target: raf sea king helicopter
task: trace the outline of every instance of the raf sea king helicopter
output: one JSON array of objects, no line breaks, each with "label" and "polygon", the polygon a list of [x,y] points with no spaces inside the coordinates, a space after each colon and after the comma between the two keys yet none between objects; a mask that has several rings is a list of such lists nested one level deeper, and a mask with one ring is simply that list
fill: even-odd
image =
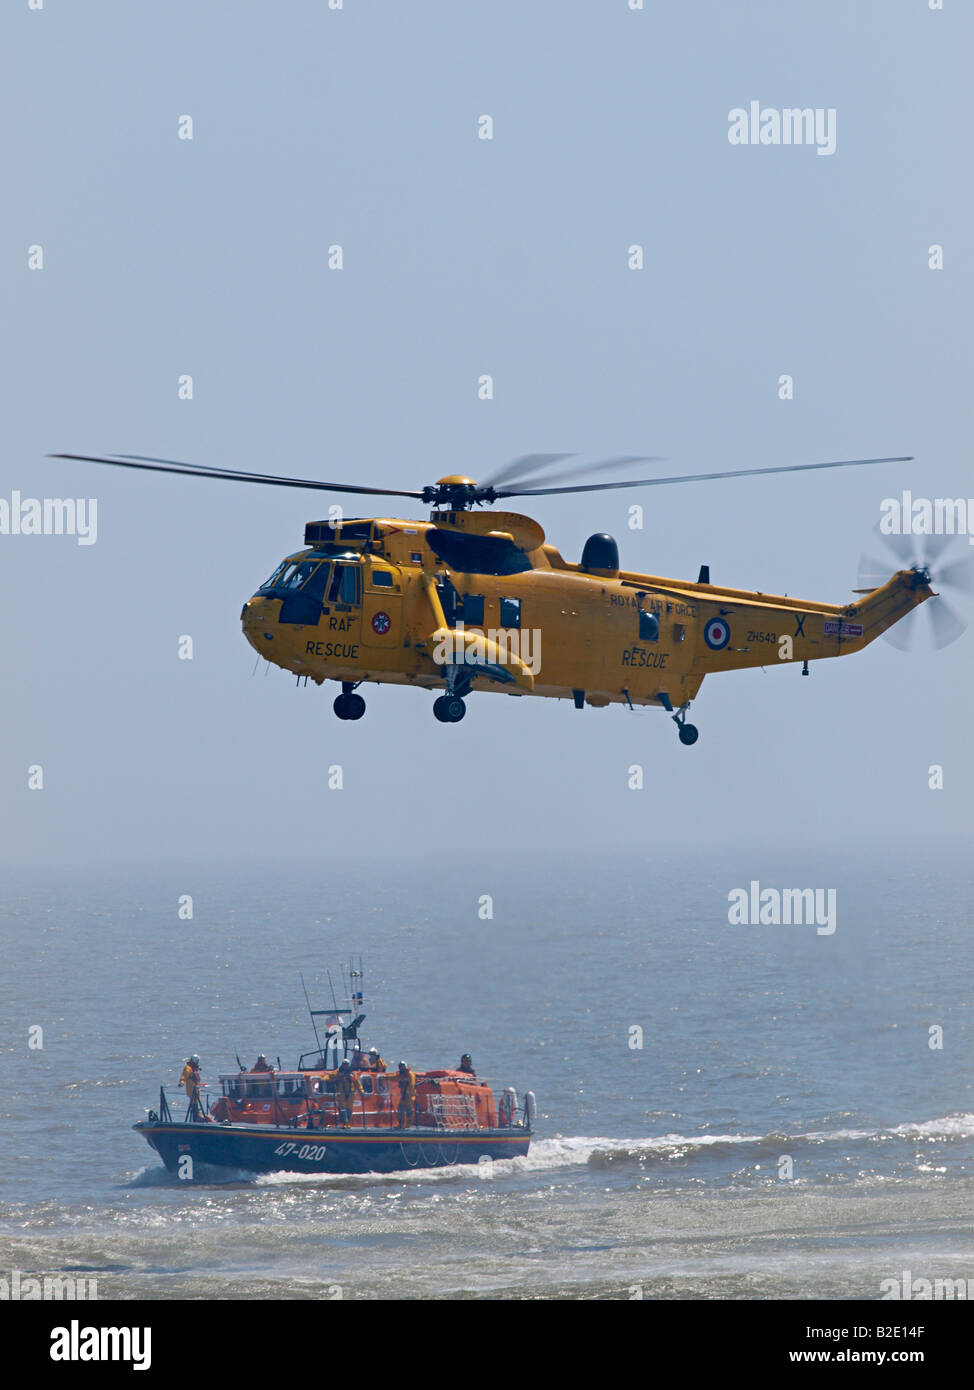
[{"label": "raf sea king helicopter", "polygon": [[[358,689],[368,681],[440,691],[432,711],[442,724],[461,721],[471,691],[572,699],[577,709],[615,704],[660,708],[672,715],[682,744],[695,744],[699,731],[685,718],[706,674],[784,662],[801,663],[857,652],[934,596],[928,560],[900,551],[908,564],[876,587],[856,590],[855,602],[838,605],[722,586],[713,582],[706,563],[692,582],[621,569],[617,543],[608,533],[591,534],[577,563],[565,559],[533,518],[513,512],[474,510],[510,498],[645,487],[767,474],[911,461],[908,457],[833,461],[623,481],[560,485],[577,467],[532,487],[532,476],[570,456],[563,454],[529,454],[507,464],[485,484],[457,474],[411,491],[211,468],[144,456],[58,455],[54,457],[190,476],[339,493],[410,498],[433,507],[427,521],[384,517],[308,521],[302,549],[287,556],[242,607],[244,636],[263,659],[318,685],[330,679],[341,685],[333,710],[341,720],[360,720],[367,706]],[[965,624],[941,603],[931,610],[935,646],[952,641]],[[651,461],[627,456],[587,466],[597,470]]]}]

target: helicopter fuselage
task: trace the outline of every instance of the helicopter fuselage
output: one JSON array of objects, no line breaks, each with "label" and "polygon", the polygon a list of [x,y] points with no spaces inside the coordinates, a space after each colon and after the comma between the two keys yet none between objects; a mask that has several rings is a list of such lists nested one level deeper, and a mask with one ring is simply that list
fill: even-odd
[{"label": "helicopter fuselage", "polygon": [[694,699],[706,673],[828,658],[859,650],[933,593],[925,577],[907,569],[852,605],[834,605],[620,570],[587,568],[565,561],[532,519],[513,514],[453,512],[434,512],[429,522],[385,518],[307,524],[308,547],[289,556],[244,606],[241,618],[246,639],[264,659],[318,685],[331,678],[348,690],[365,681],[468,693],[469,689],[573,699],[576,705],[604,706],[613,703],[680,709]]}]

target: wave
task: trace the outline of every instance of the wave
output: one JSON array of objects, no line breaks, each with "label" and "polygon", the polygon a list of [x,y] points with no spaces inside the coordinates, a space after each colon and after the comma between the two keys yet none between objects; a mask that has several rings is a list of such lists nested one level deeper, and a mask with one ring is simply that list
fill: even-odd
[{"label": "wave", "polygon": [[848,1128],[792,1134],[773,1132],[766,1134],[724,1134],[685,1136],[673,1134],[637,1140],[575,1140],[576,1144],[590,1144],[587,1162],[594,1167],[609,1167],[615,1163],[676,1160],[709,1154],[775,1158],[786,1153],[832,1143],[860,1143],[877,1144],[903,1139],[948,1140],[974,1137],[974,1114],[955,1114],[923,1122],[911,1122],[888,1128]]}]

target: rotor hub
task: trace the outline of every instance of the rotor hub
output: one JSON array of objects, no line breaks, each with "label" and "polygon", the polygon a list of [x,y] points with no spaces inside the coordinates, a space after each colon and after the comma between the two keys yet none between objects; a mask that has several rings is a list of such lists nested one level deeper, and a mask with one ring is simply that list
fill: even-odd
[{"label": "rotor hub", "polygon": [[492,487],[479,485],[473,480],[463,475],[449,475],[442,478],[435,484],[424,487],[422,495],[424,501],[434,506],[451,510],[464,510],[469,507],[484,502],[493,502],[497,495]]}]

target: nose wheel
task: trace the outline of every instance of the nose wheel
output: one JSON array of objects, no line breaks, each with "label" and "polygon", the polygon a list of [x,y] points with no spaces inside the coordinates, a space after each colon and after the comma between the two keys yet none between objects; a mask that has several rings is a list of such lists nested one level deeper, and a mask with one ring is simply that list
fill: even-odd
[{"label": "nose wheel", "polygon": [[439,697],[434,701],[433,710],[434,716],[439,722],[448,723],[458,723],[464,718],[466,711],[465,701],[457,695],[444,695]]},{"label": "nose wheel", "polygon": [[343,720],[357,720],[363,717],[366,710],[366,703],[363,697],[353,692],[354,688],[351,683],[343,682],[343,692],[333,701],[333,709],[336,716]]}]

